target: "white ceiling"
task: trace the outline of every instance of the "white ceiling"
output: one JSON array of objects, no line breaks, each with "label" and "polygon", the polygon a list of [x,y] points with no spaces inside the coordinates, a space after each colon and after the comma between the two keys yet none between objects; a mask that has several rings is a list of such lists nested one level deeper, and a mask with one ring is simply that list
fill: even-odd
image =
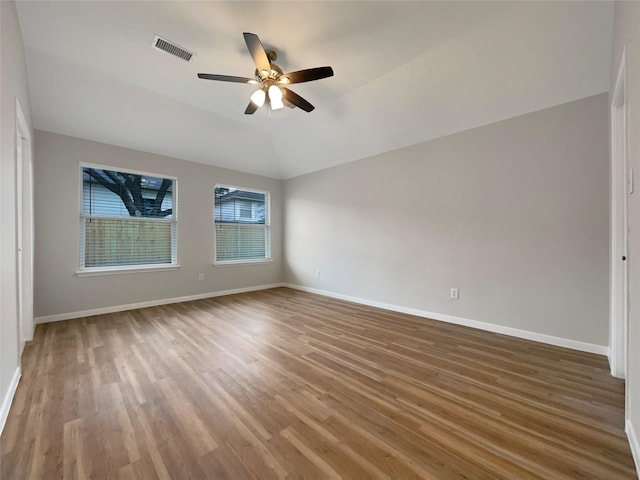
[{"label": "white ceiling", "polygon": [[[19,1],[17,7],[26,50],[34,128],[278,178],[288,178],[607,91],[609,86],[614,3],[610,2],[332,2],[206,2],[168,1],[117,2]],[[286,108],[270,115],[265,107],[252,116],[242,114],[255,86],[200,80],[195,75],[200,72],[251,77],[255,68],[241,36],[243,31],[257,33],[265,46],[279,52],[277,63],[285,72],[331,64],[336,76],[290,87],[317,107],[312,113]],[[174,42],[197,54],[190,64],[150,47],[155,34]]]}]

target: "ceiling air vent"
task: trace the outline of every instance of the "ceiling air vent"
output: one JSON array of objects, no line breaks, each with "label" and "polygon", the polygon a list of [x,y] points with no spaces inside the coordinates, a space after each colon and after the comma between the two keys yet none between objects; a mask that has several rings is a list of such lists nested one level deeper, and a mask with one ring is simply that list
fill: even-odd
[{"label": "ceiling air vent", "polygon": [[186,61],[190,61],[194,54],[175,44],[156,35],[153,40],[152,47],[158,50],[160,50],[168,53]]}]

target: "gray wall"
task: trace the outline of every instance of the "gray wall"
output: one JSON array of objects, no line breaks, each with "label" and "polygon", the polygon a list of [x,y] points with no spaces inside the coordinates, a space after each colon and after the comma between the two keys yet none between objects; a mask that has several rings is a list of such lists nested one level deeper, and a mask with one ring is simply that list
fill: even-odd
[{"label": "gray wall", "polygon": [[[607,94],[603,94],[285,181],[285,282],[358,298],[479,321],[602,346],[608,345],[608,149]],[[450,287],[460,288],[460,300],[449,299]]]},{"label": "gray wall", "polygon": [[[629,298],[628,365],[626,386],[628,393],[627,428],[635,455],[636,465],[640,469],[640,391],[640,311],[640,247],[638,240],[640,229],[640,197],[636,186],[636,194],[629,196],[629,208],[628,212],[630,236],[629,241]],[[634,169],[637,186],[640,169],[640,2],[616,2],[614,38],[613,66],[611,78],[612,92],[624,46],[626,49],[626,88],[628,107],[629,150],[628,155],[629,167]]]},{"label": "gray wall", "polygon": [[14,1],[0,1],[0,42],[1,46],[0,61],[1,108],[0,131],[0,236],[0,402],[4,402],[9,392],[11,381],[19,366],[19,344],[16,292],[16,205],[15,196],[16,170],[15,165],[16,137],[16,99],[18,99],[28,124],[32,124],[23,45]]},{"label": "gray wall", "polygon": [[[36,130],[34,171],[35,181],[35,316],[40,317],[230,290],[282,282],[282,181],[205,165]],[[167,271],[79,277],[75,273],[78,267],[79,219],[79,162],[87,162],[120,168],[178,177],[178,261],[181,266],[177,271]],[[272,235],[272,263],[213,267],[213,187],[217,183],[271,191]],[[205,281],[198,281],[198,273],[204,273]]]}]

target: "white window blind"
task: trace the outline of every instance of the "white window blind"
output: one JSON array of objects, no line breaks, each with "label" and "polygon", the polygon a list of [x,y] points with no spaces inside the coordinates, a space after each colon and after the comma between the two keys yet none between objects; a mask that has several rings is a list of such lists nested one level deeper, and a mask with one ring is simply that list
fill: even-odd
[{"label": "white window blind", "polygon": [[176,264],[177,215],[176,210],[176,180],[172,178],[87,166],[82,166],[81,176],[82,198],[82,206],[80,218],[80,269],[85,270],[135,266]]},{"label": "white window blind", "polygon": [[270,240],[269,192],[264,192],[219,185],[214,190],[215,255],[216,263],[234,263],[266,260],[271,258]]}]

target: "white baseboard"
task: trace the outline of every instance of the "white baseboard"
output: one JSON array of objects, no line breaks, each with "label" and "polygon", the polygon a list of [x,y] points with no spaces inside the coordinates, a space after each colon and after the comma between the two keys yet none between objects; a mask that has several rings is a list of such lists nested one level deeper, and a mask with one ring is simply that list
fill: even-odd
[{"label": "white baseboard", "polygon": [[47,323],[85,317],[95,315],[112,313],[142,308],[169,304],[227,295],[261,290],[285,286],[290,288],[361,304],[398,312],[480,329],[525,339],[587,352],[605,355],[609,355],[608,347],[548,335],[454,316],[390,304],[293,284],[281,283],[275,283],[266,285],[255,286],[166,299],[162,299],[136,303],[39,317],[34,318],[36,324]]},{"label": "white baseboard", "polygon": [[412,315],[470,327],[492,332],[567,348],[592,353],[604,355],[609,355],[609,348],[605,346],[587,343],[509,327],[438,313],[384,303],[323,290],[291,284],[285,284],[284,286],[294,289],[370,306]]},{"label": "white baseboard", "polygon": [[183,302],[247,292],[262,290],[285,286],[282,282],[273,284],[256,286],[220,291],[166,299],[162,299],[136,303],[74,312],[38,317],[35,318],[35,323],[39,324],[66,320],[91,316],[118,312],[142,308]]},{"label": "white baseboard", "polygon": [[16,392],[21,375],[21,367],[17,367],[11,380],[8,390],[4,396],[2,401],[2,405],[0,411],[0,435],[4,428],[15,393]]},{"label": "white baseboard", "polygon": [[639,438],[635,430],[631,421],[628,418],[626,421],[625,428],[634,460],[636,467],[636,471],[640,479],[640,445]]}]

